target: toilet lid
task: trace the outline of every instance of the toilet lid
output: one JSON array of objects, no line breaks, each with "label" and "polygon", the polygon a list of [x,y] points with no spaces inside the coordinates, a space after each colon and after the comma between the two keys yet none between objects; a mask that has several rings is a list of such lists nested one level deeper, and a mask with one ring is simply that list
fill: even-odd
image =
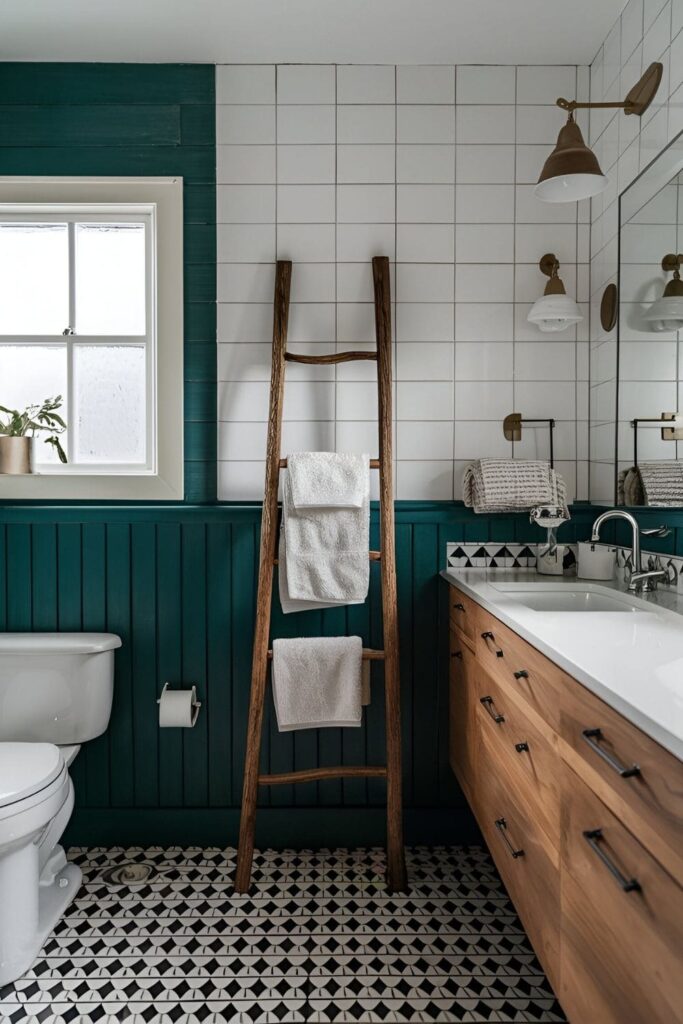
[{"label": "toilet lid", "polygon": [[0,742],[0,807],[25,799],[49,785],[60,773],[64,764],[59,747],[49,743],[9,742]]}]

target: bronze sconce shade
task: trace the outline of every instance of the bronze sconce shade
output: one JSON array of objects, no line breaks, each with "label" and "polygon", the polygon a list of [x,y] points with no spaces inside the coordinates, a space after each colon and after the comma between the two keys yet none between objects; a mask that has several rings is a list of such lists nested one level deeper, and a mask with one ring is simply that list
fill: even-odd
[{"label": "bronze sconce shade", "polygon": [[527,317],[528,321],[538,326],[539,330],[545,333],[552,333],[562,331],[581,321],[583,316],[576,302],[567,296],[564,284],[560,278],[558,273],[560,265],[556,255],[552,253],[546,253],[539,262],[540,269],[549,279],[545,287],[543,296],[536,301],[529,312]]},{"label": "bronze sconce shade", "polygon": [[595,108],[614,108],[623,109],[626,115],[635,114],[641,116],[651,103],[655,96],[661,81],[663,66],[657,62],[651,65],[632,89],[623,102],[583,102],[558,98],[556,102],[559,107],[568,112],[568,120],[560,131],[556,146],[544,164],[535,189],[537,197],[548,202],[578,201],[598,194],[606,188],[608,180],[602,171],[595,155],[586,144],[580,129],[574,119],[573,113],[576,109]]},{"label": "bronze sconce shade", "polygon": [[602,328],[606,332],[610,332],[614,327],[616,323],[618,310],[618,291],[615,283],[610,283],[604,290],[601,302],[600,311],[600,319]]},{"label": "bronze sconce shade", "polygon": [[661,265],[663,270],[667,273],[673,273],[672,279],[666,284],[662,296],[654,302],[644,314],[643,318],[653,332],[677,331],[683,328],[683,281],[681,280],[680,269],[683,262],[683,254],[675,254],[671,253],[664,256]]}]

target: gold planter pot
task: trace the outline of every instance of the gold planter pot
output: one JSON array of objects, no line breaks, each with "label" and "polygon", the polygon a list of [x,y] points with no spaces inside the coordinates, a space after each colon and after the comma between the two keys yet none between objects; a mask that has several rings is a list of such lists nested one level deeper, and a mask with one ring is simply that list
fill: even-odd
[{"label": "gold planter pot", "polygon": [[15,475],[23,475],[32,473],[32,458],[33,438],[28,436],[16,437],[0,436],[0,474]]}]

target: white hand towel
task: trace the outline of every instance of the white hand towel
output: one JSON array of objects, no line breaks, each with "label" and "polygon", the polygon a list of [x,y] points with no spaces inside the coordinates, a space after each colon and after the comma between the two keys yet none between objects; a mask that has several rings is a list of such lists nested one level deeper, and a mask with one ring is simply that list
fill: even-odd
[{"label": "white hand towel", "polygon": [[280,732],[311,728],[342,727],[360,727],[362,717],[361,703],[362,687],[362,641],[359,636],[335,637],[280,639],[273,640],[272,681],[274,699],[278,728]]},{"label": "white hand towel", "polygon": [[319,452],[300,452],[288,457],[288,475],[293,503],[296,508],[362,508],[366,487],[365,478],[369,467],[368,456]]},{"label": "white hand towel", "polygon": [[[350,480],[352,467],[355,477],[354,486],[348,490],[361,493],[361,506],[295,506],[291,479],[306,462],[297,455],[288,456],[288,466],[294,467],[294,474],[287,473],[283,488],[283,516],[279,549],[279,589],[282,608],[285,613],[365,602],[369,587],[369,533],[370,511],[369,460],[367,455],[345,457],[344,473]],[[320,457],[316,462],[316,477],[321,478],[325,461],[331,466],[331,476],[338,481],[339,456],[334,453],[313,453]],[[322,484],[315,497],[309,492],[305,500],[321,500],[320,492],[330,494],[331,489]]]},{"label": "white hand towel", "polygon": [[560,506],[569,518],[569,513],[566,500],[566,485],[561,475],[551,468],[548,462],[536,460],[480,459],[467,466],[463,482],[463,499],[466,506],[474,508],[476,514],[527,510],[535,506]]}]

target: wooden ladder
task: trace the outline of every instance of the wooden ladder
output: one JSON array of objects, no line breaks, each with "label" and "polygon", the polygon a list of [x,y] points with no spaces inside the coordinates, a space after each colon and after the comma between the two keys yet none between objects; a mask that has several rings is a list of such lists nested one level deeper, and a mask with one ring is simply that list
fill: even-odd
[{"label": "wooden ladder", "polygon": [[[275,785],[350,777],[387,778],[387,879],[389,891],[405,890],[406,880],[403,844],[400,710],[397,605],[392,467],[392,392],[390,281],[388,257],[372,258],[377,348],[375,352],[350,351],[320,356],[299,355],[286,350],[292,262],[278,260],[275,281],[273,343],[265,485],[261,530],[256,617],[239,841],[235,883],[236,892],[245,893],[250,885],[254,844],[258,785]],[[273,653],[269,649],[270,619],[274,567],[277,563],[279,471],[287,466],[287,460],[281,458],[281,436],[286,362],[329,365],[354,360],[377,360],[379,428],[379,459],[371,459],[370,466],[380,472],[380,511],[381,551],[369,551],[370,560],[380,561],[384,643],[383,650],[363,649],[364,660],[384,660],[386,739],[386,766],[345,766],[318,768],[275,774],[258,774],[268,665]]]}]

